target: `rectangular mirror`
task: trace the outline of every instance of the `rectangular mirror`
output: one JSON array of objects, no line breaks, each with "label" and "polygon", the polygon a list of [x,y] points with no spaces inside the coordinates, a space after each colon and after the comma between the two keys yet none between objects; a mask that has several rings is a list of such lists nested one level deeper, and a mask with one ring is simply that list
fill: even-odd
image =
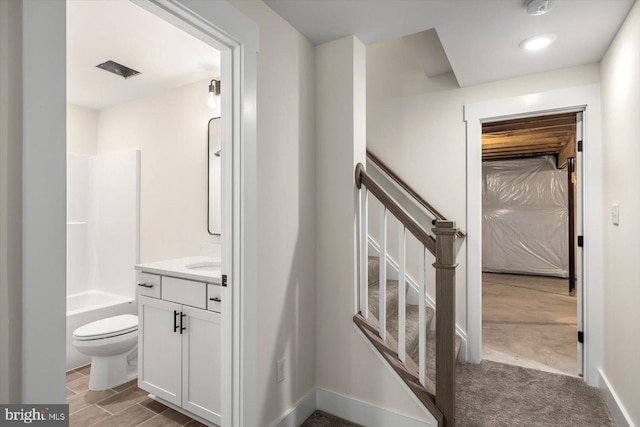
[{"label": "rectangular mirror", "polygon": [[218,117],[209,120],[208,129],[208,232],[213,235],[221,235],[221,138],[221,119]]}]

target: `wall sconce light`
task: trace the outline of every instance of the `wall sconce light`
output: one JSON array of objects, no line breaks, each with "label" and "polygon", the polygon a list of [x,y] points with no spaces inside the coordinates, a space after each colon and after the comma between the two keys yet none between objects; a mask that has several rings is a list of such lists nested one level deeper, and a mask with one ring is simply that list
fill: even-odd
[{"label": "wall sconce light", "polygon": [[220,81],[218,80],[213,79],[210,83],[209,88],[209,93],[208,104],[209,108],[214,109],[217,107],[217,100],[216,96],[220,96]]}]

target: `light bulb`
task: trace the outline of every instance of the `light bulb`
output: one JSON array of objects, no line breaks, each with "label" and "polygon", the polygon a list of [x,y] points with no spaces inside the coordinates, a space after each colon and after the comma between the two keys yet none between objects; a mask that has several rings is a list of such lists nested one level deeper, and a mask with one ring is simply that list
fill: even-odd
[{"label": "light bulb", "polygon": [[208,104],[209,108],[214,109],[215,109],[217,105],[217,101],[215,96],[213,92],[209,92]]}]

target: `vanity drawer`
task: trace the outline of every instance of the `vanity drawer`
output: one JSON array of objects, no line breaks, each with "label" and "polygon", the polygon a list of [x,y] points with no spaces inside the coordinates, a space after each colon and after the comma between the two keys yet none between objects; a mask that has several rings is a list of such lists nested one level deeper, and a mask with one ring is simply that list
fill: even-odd
[{"label": "vanity drawer", "polygon": [[137,288],[138,295],[142,295],[157,298],[161,298],[161,276],[140,272],[142,273],[138,273]]},{"label": "vanity drawer", "polygon": [[216,312],[221,313],[221,286],[214,284],[207,284],[208,291],[207,300],[207,310]]},{"label": "vanity drawer", "polygon": [[206,293],[206,283],[164,276],[162,280],[162,299],[179,303],[199,308],[206,309],[207,304]]}]

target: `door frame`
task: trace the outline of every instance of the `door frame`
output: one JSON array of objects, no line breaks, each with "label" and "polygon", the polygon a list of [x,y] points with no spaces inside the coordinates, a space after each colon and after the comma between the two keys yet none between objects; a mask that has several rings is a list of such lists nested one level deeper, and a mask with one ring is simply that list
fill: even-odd
[{"label": "door frame", "polygon": [[[66,156],[66,1],[49,2],[24,2],[22,18],[23,54],[22,126],[23,130],[23,275],[22,293],[23,299],[22,328],[23,344],[21,366],[22,402],[64,403],[64,379],[65,341],[64,337],[66,246],[65,220]],[[224,426],[256,425],[256,394],[255,387],[257,343],[256,301],[257,289],[257,210],[256,113],[258,26],[228,2],[204,2],[196,0],[131,0],[152,13],[223,51],[223,90],[231,95],[222,104],[222,112],[232,119],[223,136],[223,151],[232,154],[224,157],[223,188],[223,227],[227,234],[222,243],[223,259],[222,271],[228,276],[228,286],[223,292],[223,307],[231,321],[223,325],[223,345],[232,350],[223,357],[223,402]],[[53,367],[44,372],[42,366]]]},{"label": "door frame", "polygon": [[464,110],[467,140],[466,156],[467,164],[467,349],[466,359],[474,364],[482,361],[482,172],[481,123],[519,117],[564,112],[583,112],[584,128],[582,161],[583,209],[583,229],[585,240],[583,251],[583,275],[582,290],[584,338],[583,353],[584,369],[583,373],[585,381],[592,386],[598,386],[598,372],[602,359],[602,258],[602,228],[603,220],[602,197],[602,164],[600,89],[598,84],[519,96],[465,105]]},{"label": "door frame", "polygon": [[222,423],[224,427],[256,424],[256,402],[254,382],[257,350],[257,334],[255,321],[257,285],[257,242],[256,238],[257,210],[256,116],[257,62],[259,38],[257,25],[228,2],[203,2],[195,0],[131,0],[136,4],[219,50],[221,54],[221,92],[232,96],[221,98],[222,153],[232,153],[221,158],[222,231],[221,236],[222,272],[227,278],[227,286],[221,288],[222,306],[221,334],[222,338]]}]

